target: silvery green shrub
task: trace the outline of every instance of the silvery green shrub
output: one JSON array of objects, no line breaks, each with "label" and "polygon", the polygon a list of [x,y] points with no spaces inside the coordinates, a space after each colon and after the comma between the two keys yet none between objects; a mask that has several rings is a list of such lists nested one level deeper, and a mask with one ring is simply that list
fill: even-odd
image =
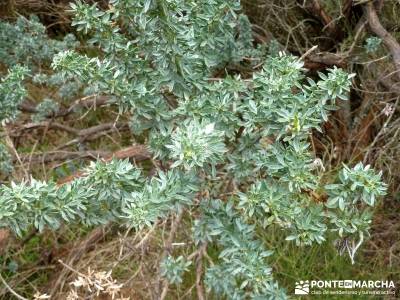
[{"label": "silvery green shrub", "polygon": [[[73,78],[83,87],[99,94],[112,96],[120,114],[130,115],[132,136],[146,140],[154,159],[162,161],[164,168],[150,178],[139,168],[126,161],[94,162],[84,171],[87,175],[57,188],[56,183],[34,180],[0,186],[0,224],[20,235],[31,227],[56,229],[63,223],[102,224],[113,221],[139,230],[175,213],[191,212],[193,218],[192,239],[195,246],[214,245],[219,256],[214,265],[207,265],[204,277],[207,290],[230,299],[286,299],[285,291],[274,281],[271,263],[274,252],[263,244],[259,233],[270,226],[279,227],[287,242],[302,246],[324,243],[329,233],[352,242],[346,245],[351,259],[368,233],[374,208],[379,198],[385,194],[386,186],[381,180],[381,174],[360,163],[352,167],[344,165],[335,176],[326,174],[311,151],[309,139],[312,130],[321,130],[321,125],[336,107],[336,101],[346,101],[353,75],[335,67],[319,74],[319,80],[306,77],[302,60],[283,52],[266,54],[263,48],[253,48],[250,24],[245,16],[241,15],[239,1],[127,0],[112,0],[107,11],[79,2],[72,5],[74,16],[73,24],[79,33],[87,37],[88,46],[97,48],[97,56],[70,48],[55,55],[51,65],[61,83]],[[23,97],[22,69],[13,70],[1,82],[0,91],[6,104],[0,111],[1,118],[16,119],[17,105]],[[161,262],[162,275],[172,283],[179,284],[190,263],[182,256],[174,258],[172,254]],[[234,72],[221,78],[212,78],[216,71],[233,69],[239,65],[253,68],[255,61],[262,66],[246,79]],[[17,89],[9,90],[9,85],[15,85]]]}]

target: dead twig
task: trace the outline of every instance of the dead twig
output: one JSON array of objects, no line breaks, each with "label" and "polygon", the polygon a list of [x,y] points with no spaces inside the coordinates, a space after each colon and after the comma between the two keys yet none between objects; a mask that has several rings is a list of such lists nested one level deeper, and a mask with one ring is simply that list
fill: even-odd
[{"label": "dead twig", "polygon": [[318,48],[318,45],[314,45],[314,46],[307,50],[299,59],[301,61],[302,61],[308,56],[315,50]]},{"label": "dead twig", "polygon": [[[113,158],[120,159],[133,158],[137,161],[145,160],[151,158],[151,155],[148,149],[145,145],[134,145],[129,147],[125,148],[113,153],[104,156],[103,160],[107,162],[107,161],[111,161]],[[64,178],[58,181],[59,186],[60,185],[65,184],[77,178],[85,175],[84,171],[79,171],[74,174]]]},{"label": "dead twig", "polygon": [[[164,250],[162,255],[160,261],[163,261],[167,256],[170,252],[172,248],[172,243],[176,233],[178,229],[183,216],[183,212],[181,211],[172,222],[168,238],[164,246]],[[166,296],[168,291],[169,285],[168,281],[164,280],[162,280],[160,270],[158,270],[158,274],[157,285],[158,289],[159,289],[162,282],[163,282],[163,286],[162,291],[159,298],[161,300],[165,299]]]},{"label": "dead twig", "polygon": [[[51,113],[46,116],[47,118],[51,118],[64,117],[72,113],[78,109],[83,108],[89,109],[103,106],[109,104],[112,99],[108,96],[97,96],[91,95],[77,100],[69,107],[60,109],[55,113]],[[19,108],[22,112],[31,113],[37,113],[36,106],[26,101],[20,105]]]},{"label": "dead twig", "polygon": [[17,299],[24,300],[30,300],[20,295],[11,288],[0,273],[0,280],[11,294],[13,294]]},{"label": "dead twig", "polygon": [[103,132],[111,130],[112,131],[128,127],[128,123],[117,123],[113,122],[101,124],[87,128],[83,129],[76,129],[72,127],[56,122],[50,121],[45,121],[41,122],[35,123],[30,123],[14,128],[11,132],[14,136],[17,135],[19,131],[32,130],[40,128],[59,130],[64,131],[73,135],[77,136],[81,142],[87,139],[93,139],[93,136]]},{"label": "dead twig", "polygon": [[199,300],[203,300],[205,299],[203,286],[202,285],[203,265],[203,255],[206,251],[207,245],[205,242],[200,248],[196,259],[196,286],[197,296]]},{"label": "dead twig", "polygon": [[[29,161],[30,164],[45,163],[49,163],[53,162],[69,160],[74,159],[85,159],[89,158],[94,160],[100,158],[108,157],[111,153],[107,151],[87,150],[89,151],[51,151],[43,153],[31,154],[25,155],[21,155],[20,158],[22,162]],[[16,161],[16,158],[12,159]]]},{"label": "dead twig", "polygon": [[400,46],[396,39],[382,26],[379,19],[375,8],[373,2],[367,2],[364,7],[365,14],[368,22],[369,27],[374,34],[381,38],[383,42],[391,53],[396,68],[397,78],[400,79]]},{"label": "dead twig", "polygon": [[27,180],[29,180],[29,175],[18,153],[10,136],[10,133],[8,128],[7,125],[4,125],[3,127],[5,135],[5,140],[6,144],[12,151],[16,159],[20,165],[24,173],[26,181]]},{"label": "dead twig", "polygon": [[327,13],[321,4],[319,0],[310,0],[312,1],[307,1],[308,5],[301,6],[312,16],[320,21],[324,26],[324,30],[326,29],[328,36],[334,40],[339,40],[343,38],[344,34],[343,30],[338,26],[336,21]]},{"label": "dead twig", "polygon": [[[105,226],[102,227],[99,227],[92,231],[89,235],[84,241],[74,247],[70,248],[73,249],[67,258],[67,263],[62,265],[65,267],[64,265],[72,266],[87,250],[103,238],[105,234]],[[70,270],[69,268],[66,269],[64,268],[60,273],[57,279],[52,285],[52,290],[50,294],[53,297],[57,291],[62,289],[65,283],[64,279]],[[60,263],[61,259],[57,259]]]}]

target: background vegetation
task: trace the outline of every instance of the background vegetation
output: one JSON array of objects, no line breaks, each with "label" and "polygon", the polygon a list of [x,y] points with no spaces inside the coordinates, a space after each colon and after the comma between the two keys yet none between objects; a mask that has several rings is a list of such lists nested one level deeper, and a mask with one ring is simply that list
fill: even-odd
[{"label": "background vegetation", "polygon": [[[270,228],[261,234],[265,243],[275,250],[272,268],[276,280],[291,294],[295,281],[302,279],[361,279],[394,280],[400,287],[400,142],[399,96],[400,91],[400,2],[394,0],[384,1],[313,0],[309,1],[281,0],[242,0],[242,8],[252,24],[252,36],[256,44],[275,49],[287,51],[304,59],[308,77],[316,78],[317,72],[336,66],[356,75],[352,81],[349,101],[340,103],[341,109],[332,113],[330,119],[322,125],[322,132],[313,131],[312,142],[315,156],[322,158],[323,164],[333,175],[344,163],[352,165],[360,161],[383,171],[384,181],[388,183],[388,193],[376,209],[370,237],[359,251],[355,264],[351,264],[348,257],[339,255],[337,249],[333,247],[334,237],[326,244],[300,248],[286,242],[277,228]],[[2,273],[8,286],[1,285],[0,299],[17,299],[10,289],[25,297],[31,298],[36,293],[38,298],[45,293],[56,299],[65,299],[74,282],[86,290],[90,285],[89,278],[96,278],[105,288],[114,289],[132,299],[149,299],[153,297],[155,265],[169,240],[168,232],[173,231],[174,220],[164,220],[159,229],[151,228],[137,234],[113,224],[84,228],[80,226],[63,226],[57,231],[46,230],[40,234],[35,230],[24,234],[22,239],[15,238],[6,230],[0,231],[0,244]],[[14,166],[13,171],[6,165],[2,166],[1,180],[8,181],[10,171],[15,181],[29,174],[44,180],[55,179],[60,185],[79,176],[89,160],[94,160],[99,156],[109,161],[112,156],[122,159],[127,158],[136,163],[143,161],[151,173],[152,168],[146,148],[131,144],[129,131],[132,126],[129,119],[122,117],[115,121],[118,112],[105,105],[109,99],[105,97],[94,98],[76,82],[71,81],[67,87],[51,76],[47,78],[35,78],[20,108],[22,113],[17,123],[9,126],[1,138],[7,151],[0,148],[0,155],[9,156]],[[77,32],[72,26],[69,1],[7,0],[0,3],[0,13],[3,28],[9,22],[20,22],[21,31],[17,32],[2,28],[0,52],[23,45],[26,53],[1,61],[0,67],[3,75],[7,73],[7,69],[29,56],[28,64],[40,65],[44,72],[49,69],[52,56],[61,50],[81,47],[80,41],[86,39],[82,33],[77,34],[78,42],[68,34]],[[197,299],[197,279],[187,275],[180,286],[169,285],[167,299]],[[44,24],[43,35],[24,42],[24,32],[32,29],[17,17],[33,14]],[[179,219],[180,229],[175,234],[175,240],[184,242],[191,233],[191,217]],[[229,71],[249,79],[257,67],[237,63]],[[108,8],[108,1],[97,1],[99,7]],[[47,35],[56,40],[48,49]],[[212,248],[207,250],[212,260],[217,254]],[[225,74],[222,70],[213,75],[217,78]],[[113,277],[106,273],[111,270]]]}]

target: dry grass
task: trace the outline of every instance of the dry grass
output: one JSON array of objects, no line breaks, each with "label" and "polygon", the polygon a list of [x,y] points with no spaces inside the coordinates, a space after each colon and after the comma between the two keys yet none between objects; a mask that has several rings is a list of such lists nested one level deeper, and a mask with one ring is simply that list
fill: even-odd
[{"label": "dry grass", "polygon": [[[339,260],[330,263],[322,257],[326,249],[310,249],[312,263],[320,268],[314,273],[326,278],[347,272],[353,276],[367,276],[375,272],[374,276],[396,280],[400,279],[400,227],[399,223],[400,205],[400,100],[400,83],[395,79],[393,62],[386,48],[382,47],[375,53],[367,54],[364,48],[365,38],[371,35],[366,27],[358,32],[355,28],[360,12],[360,7],[354,8],[354,14],[346,20],[333,1],[322,1],[327,12],[335,21],[345,25],[347,35],[338,44],[330,38],[326,27],[310,15],[294,0],[243,0],[244,9],[252,21],[272,36],[288,51],[301,55],[315,45],[319,45],[318,51],[331,51],[338,55],[346,53],[346,67],[348,71],[356,73],[350,103],[340,112],[336,112],[330,122],[324,125],[324,134],[314,133],[313,144],[318,155],[332,171],[343,162],[353,163],[362,160],[383,171],[390,188],[390,194],[381,204],[376,214],[370,239],[360,254],[362,264],[352,269],[346,267],[346,262]],[[16,260],[20,266],[17,273],[8,272],[6,279],[11,288],[26,297],[48,294],[54,299],[84,299],[111,299],[113,290],[117,292],[115,299],[130,297],[130,299],[153,299],[163,286],[157,275],[160,256],[168,239],[167,233],[172,221],[166,220],[159,228],[137,233],[114,225],[88,230],[77,228],[64,228],[56,233],[45,233],[39,237],[34,235],[24,242],[14,241],[8,245],[1,261],[4,269],[9,269],[11,260]],[[26,1],[14,0],[14,7],[24,12],[38,12],[49,17],[48,26],[67,25],[69,20],[64,11],[68,1],[53,2],[36,0]],[[400,35],[400,4],[395,1],[386,1],[380,14],[382,23],[395,37]],[[182,288],[169,287],[169,299],[196,299],[195,288],[195,278],[186,278]],[[281,271],[299,276],[299,259],[293,251],[291,261],[278,261],[275,267],[281,280],[289,277]],[[93,142],[92,146],[99,148],[105,147],[117,149],[127,143],[124,135],[112,134],[104,141]],[[32,148],[36,151],[58,146],[54,142],[65,143],[69,138],[67,133],[47,132],[42,148]],[[81,128],[89,127],[102,112],[97,111],[76,123]],[[182,226],[173,241],[189,241],[190,226]],[[36,143],[33,135],[25,135],[21,145],[27,149]],[[9,291],[4,286],[0,290],[0,299],[10,299]],[[185,251],[177,243],[174,249],[177,252]],[[103,292],[110,288],[111,296]],[[336,260],[334,253],[327,257]],[[336,266],[343,266],[341,272]],[[55,163],[54,168],[62,167]],[[189,246],[186,251],[194,250]],[[312,69],[310,75],[315,75]]]}]

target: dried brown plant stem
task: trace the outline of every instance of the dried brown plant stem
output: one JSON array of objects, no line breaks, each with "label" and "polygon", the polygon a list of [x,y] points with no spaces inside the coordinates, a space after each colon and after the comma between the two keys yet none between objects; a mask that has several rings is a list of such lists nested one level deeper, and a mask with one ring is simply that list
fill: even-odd
[{"label": "dried brown plant stem", "polygon": [[318,45],[314,45],[314,46],[307,50],[299,59],[301,61],[302,61],[308,56],[315,50],[318,48]]},{"label": "dried brown plant stem", "polygon": [[7,125],[3,125],[4,132],[6,144],[12,151],[17,160],[21,167],[24,173],[25,179],[28,180],[29,180],[29,175],[18,153],[10,136],[10,133],[8,128]]},{"label": "dried brown plant stem", "polygon": [[366,3],[364,7],[365,14],[370,28],[372,32],[376,34],[380,38],[381,38],[386,47],[388,48],[393,58],[394,63],[396,68],[397,77],[400,81],[400,46],[396,39],[383,27],[378,17],[373,1],[369,1],[371,2]]},{"label": "dried brown plant stem", "polygon": [[3,283],[7,290],[17,298],[21,300],[30,300],[20,295],[11,288],[0,273],[0,281]]},{"label": "dried brown plant stem", "polygon": [[[90,95],[92,96],[87,96],[76,100],[72,105],[66,108],[61,109],[55,113],[51,113],[46,116],[49,118],[63,117],[67,116],[75,111],[80,108],[93,109],[106,105],[110,103],[111,98],[107,96],[100,96]],[[36,113],[37,111],[36,106],[31,104],[27,101],[26,101],[20,105],[19,108],[22,112],[31,113]]]},{"label": "dried brown plant stem", "polygon": [[[390,115],[387,119],[383,125],[381,129],[375,137],[371,144],[370,144],[366,153],[364,156],[363,163],[366,164],[370,155],[370,154],[373,149],[373,148],[378,141],[381,137],[386,129],[387,129],[388,125],[391,121],[393,116],[394,116],[394,112],[390,114]],[[394,108],[397,108],[398,105],[400,100],[400,96],[399,96],[396,101],[394,105]]]},{"label": "dried brown plant stem", "polygon": [[202,283],[203,267],[203,255],[205,252],[207,247],[207,243],[203,243],[205,244],[201,245],[196,258],[196,286],[197,296],[199,300],[204,300],[205,296],[203,287]]},{"label": "dried brown plant stem", "polygon": [[[106,226],[102,226],[97,228],[91,232],[87,238],[82,242],[78,243],[77,245],[73,247],[74,251],[67,257],[68,265],[72,265],[93,245],[104,237],[105,233]],[[69,268],[62,270],[59,275],[57,279],[52,286],[52,290],[50,294],[52,297],[56,294],[57,290],[61,290],[65,284],[65,280],[64,279],[70,270]]]},{"label": "dried brown plant stem", "polygon": [[[164,250],[160,260],[160,262],[164,260],[165,258],[170,252],[172,248],[172,243],[176,233],[178,229],[183,216],[183,211],[180,211],[176,216],[176,217],[172,222],[169,235],[167,240],[164,245]],[[160,287],[161,283],[163,287],[159,299],[161,300],[165,299],[167,295],[169,287],[169,283],[165,280],[162,280],[161,275],[159,268],[158,269],[158,275],[157,286]]]},{"label": "dried brown plant stem", "polygon": [[65,263],[60,259],[58,259],[58,261],[62,266],[71,271],[75,273],[80,276],[87,278],[88,277],[84,274],[74,269],[70,266]]}]

